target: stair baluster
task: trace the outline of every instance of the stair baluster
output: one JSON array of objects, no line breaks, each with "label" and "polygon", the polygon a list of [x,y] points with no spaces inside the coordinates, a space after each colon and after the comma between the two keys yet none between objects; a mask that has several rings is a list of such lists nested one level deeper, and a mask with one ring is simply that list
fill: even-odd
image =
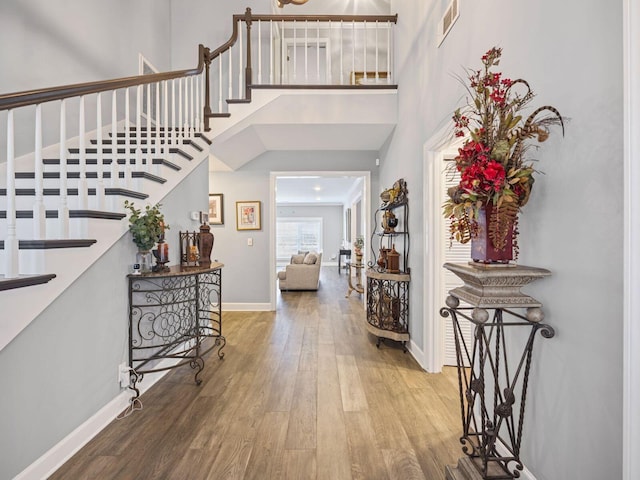
[{"label": "stair baluster", "polygon": [[60,186],[58,214],[58,239],[69,239],[69,216],[67,184],[68,171],[67,160],[66,114],[66,99],[62,99],[60,109],[60,141],[59,145],[60,169],[59,188]]},{"label": "stair baluster", "polygon": [[7,147],[6,186],[7,208],[6,216],[7,224],[7,236],[4,243],[5,259],[5,278],[16,278],[19,272],[18,243],[16,232],[15,182],[15,161],[14,138],[14,117],[13,110],[9,110],[7,120]]},{"label": "stair baluster", "polygon": [[103,140],[102,121],[102,101],[101,92],[98,92],[96,96],[96,128],[97,148],[96,152],[97,174],[98,181],[96,191],[96,201],[98,210],[105,210],[106,206],[105,197],[104,170]]},{"label": "stair baluster", "polygon": [[88,209],[88,188],[86,174],[86,166],[85,127],[85,97],[84,95],[80,97],[79,106],[79,171],[80,177],[78,183],[78,203],[79,209],[85,210]]},{"label": "stair baluster", "polygon": [[34,239],[42,240],[46,238],[46,212],[44,204],[43,191],[43,167],[42,144],[42,111],[41,104],[36,105],[35,120],[35,153],[34,157],[35,185],[35,202],[33,208],[33,229]]},{"label": "stair baluster", "polygon": [[116,188],[119,181],[119,170],[117,160],[117,149],[114,149],[114,146],[117,142],[117,90],[112,91],[112,99],[111,126],[112,124],[111,133],[112,142],[111,149],[112,155],[110,173],[110,183],[112,188]]}]

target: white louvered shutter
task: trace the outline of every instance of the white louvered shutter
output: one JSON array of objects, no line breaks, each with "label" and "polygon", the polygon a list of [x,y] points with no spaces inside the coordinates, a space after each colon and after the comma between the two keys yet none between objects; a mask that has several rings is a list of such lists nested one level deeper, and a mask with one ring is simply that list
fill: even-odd
[{"label": "white louvered shutter", "polygon": [[[470,243],[464,244],[454,241],[450,247],[449,232],[449,221],[441,215],[442,226],[441,231],[443,232],[444,238],[442,242],[441,256],[443,263],[447,262],[454,263],[467,263],[471,259],[470,247]],[[452,321],[451,317],[447,317],[442,319],[444,323],[444,330],[445,334],[444,343],[444,365],[456,365],[455,339]],[[459,286],[464,285],[462,281],[450,271],[443,268],[441,271],[442,278],[441,305],[445,305],[445,301],[450,290]],[[446,199],[448,188],[459,183],[459,173],[452,174],[452,171],[445,166],[454,159],[446,158],[443,163],[443,168],[441,178],[443,195],[442,200],[443,204]],[[472,323],[464,319],[460,319],[460,326],[464,337],[468,347],[471,348],[472,330]],[[465,306],[465,302],[461,302],[461,306]]]}]

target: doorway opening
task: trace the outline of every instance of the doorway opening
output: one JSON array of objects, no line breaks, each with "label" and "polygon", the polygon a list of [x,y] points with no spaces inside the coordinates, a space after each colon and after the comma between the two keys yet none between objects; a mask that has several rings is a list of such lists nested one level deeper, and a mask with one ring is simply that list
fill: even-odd
[{"label": "doorway opening", "polygon": [[[322,267],[337,268],[340,251],[350,246],[357,236],[369,231],[370,193],[370,172],[354,171],[335,171],[333,172],[271,172],[271,224],[277,227],[272,229],[270,252],[272,271],[276,272],[285,265],[289,260],[283,252],[289,251],[293,248],[308,241],[315,241],[322,251]],[[321,238],[292,239],[290,226],[296,226],[296,232],[305,236],[309,226]],[[275,308],[278,291],[275,273],[272,277],[271,298],[272,308]],[[279,232],[278,225],[282,225],[283,229]]]}]

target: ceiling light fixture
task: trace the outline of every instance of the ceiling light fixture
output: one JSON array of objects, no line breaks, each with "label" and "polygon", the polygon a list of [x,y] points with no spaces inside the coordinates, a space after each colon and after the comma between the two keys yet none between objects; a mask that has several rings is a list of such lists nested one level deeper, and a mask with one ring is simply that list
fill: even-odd
[{"label": "ceiling light fixture", "polygon": [[279,8],[283,8],[283,6],[287,4],[300,5],[307,3],[308,0],[278,0],[278,6]]}]

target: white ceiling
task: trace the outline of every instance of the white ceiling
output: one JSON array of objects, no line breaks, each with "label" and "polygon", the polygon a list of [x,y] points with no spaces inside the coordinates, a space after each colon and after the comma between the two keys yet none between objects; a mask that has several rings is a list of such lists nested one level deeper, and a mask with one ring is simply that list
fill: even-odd
[{"label": "white ceiling", "polygon": [[317,175],[303,176],[284,176],[276,178],[276,204],[304,204],[308,203],[319,204],[346,204],[350,193],[359,188],[362,181],[361,177],[338,176],[326,174],[321,176]]},{"label": "white ceiling", "polygon": [[214,141],[211,147],[212,159],[211,170],[236,170],[266,151],[304,150],[323,151],[377,151],[381,149],[397,123],[397,90],[366,90],[346,92],[338,90],[285,90],[257,89],[253,92],[251,104],[234,104],[229,107],[230,117],[213,120],[210,136]]}]

